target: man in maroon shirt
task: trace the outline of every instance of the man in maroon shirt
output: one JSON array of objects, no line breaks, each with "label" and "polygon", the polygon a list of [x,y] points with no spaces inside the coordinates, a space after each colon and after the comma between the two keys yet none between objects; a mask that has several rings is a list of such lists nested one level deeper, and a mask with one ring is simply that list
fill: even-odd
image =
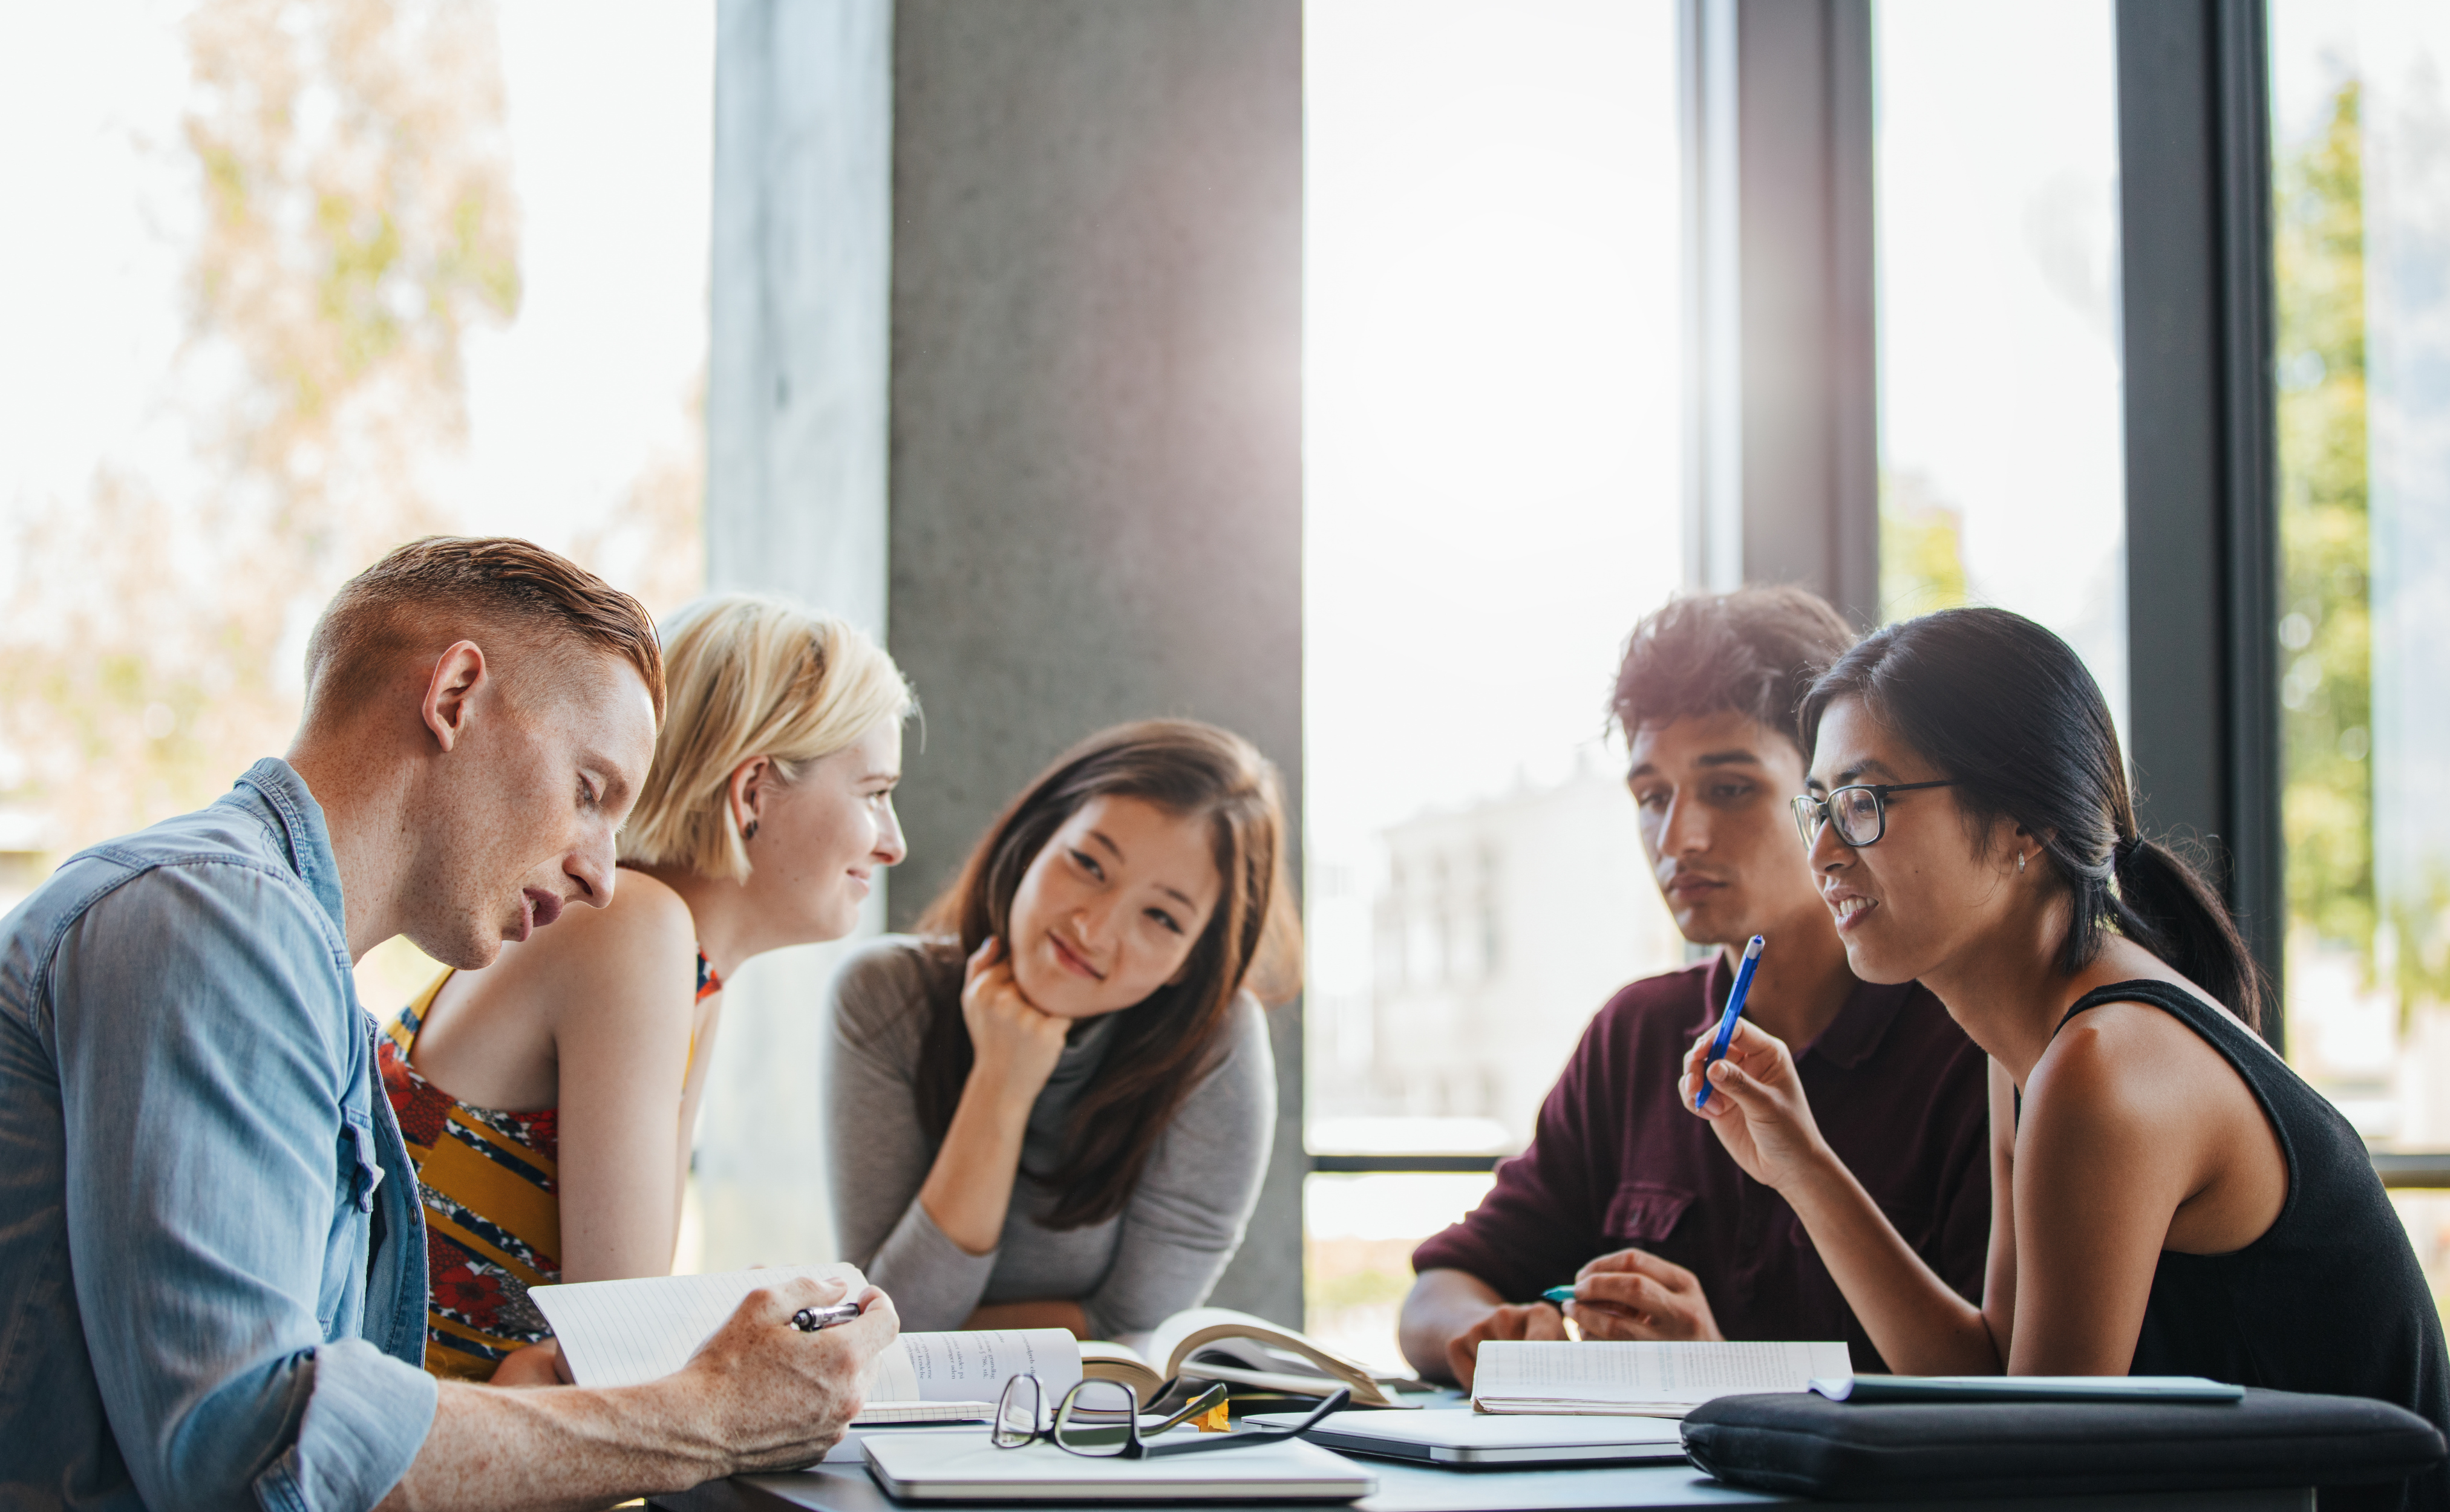
[{"label": "man in maroon shirt", "polygon": [[1646,854],[1681,932],[1692,942],[1719,947],[1706,962],[1631,983],[1600,1010],[1542,1109],[1531,1146],[1499,1168],[1493,1189],[1473,1212],[1419,1247],[1399,1327],[1404,1354],[1424,1376],[1469,1385],[1481,1340],[1565,1338],[1563,1311],[1537,1299],[1546,1288],[1574,1283],[1573,1320],[1589,1339],[1845,1340],[1858,1372],[1886,1368],[1784,1199],[1740,1173],[1705,1122],[1679,1105],[1682,1056],[1723,1010],[1735,959],[1754,933],[1766,937],[1745,1016],[1792,1046],[1821,1133],[1926,1263],[1968,1299],[1980,1301],[1991,1211],[1985,1059],[1926,989],[1857,981],[1818,892],[1787,803],[1803,788],[1807,761],[1794,732],[1801,692],[1854,639],[1837,611],[1806,591],[1782,587],[1677,600],[1636,627],[1619,674],[1613,712],[1630,740],[1630,788]]}]

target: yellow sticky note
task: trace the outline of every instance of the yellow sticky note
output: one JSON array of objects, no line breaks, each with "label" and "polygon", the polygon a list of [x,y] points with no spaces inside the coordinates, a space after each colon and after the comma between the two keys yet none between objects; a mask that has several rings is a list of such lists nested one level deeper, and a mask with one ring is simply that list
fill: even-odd
[{"label": "yellow sticky note", "polygon": [[1230,1402],[1220,1401],[1211,1409],[1193,1421],[1200,1432],[1231,1432],[1229,1417]]}]

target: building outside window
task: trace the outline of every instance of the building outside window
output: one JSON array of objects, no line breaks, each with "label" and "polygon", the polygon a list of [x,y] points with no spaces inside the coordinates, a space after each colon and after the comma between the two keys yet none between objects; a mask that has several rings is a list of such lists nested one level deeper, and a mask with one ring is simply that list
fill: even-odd
[{"label": "building outside window", "polygon": [[[1635,621],[1673,592],[1681,573],[1676,21],[1673,0],[1313,0],[1306,9],[1306,795],[1312,975],[1306,998],[1308,1135],[1313,1153],[1497,1154],[1522,1149],[1541,1101],[1591,1015],[1625,980],[1682,963],[1684,953],[1643,861],[1620,748],[1604,732],[1617,652]],[[1413,1246],[1477,1202],[1487,1174],[1372,1173],[1308,1178],[1309,1325],[1362,1357],[1395,1365],[1393,1321]]]}]

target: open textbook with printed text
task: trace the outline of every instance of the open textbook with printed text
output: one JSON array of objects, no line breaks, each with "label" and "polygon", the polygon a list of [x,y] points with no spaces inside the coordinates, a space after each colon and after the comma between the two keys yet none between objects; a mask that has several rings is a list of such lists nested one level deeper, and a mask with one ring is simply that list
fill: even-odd
[{"label": "open textbook with printed text", "polygon": [[1806,1391],[1815,1380],[1851,1377],[1851,1354],[1843,1342],[1675,1343],[1617,1341],[1529,1342],[1490,1340],[1478,1346],[1472,1403],[1482,1412],[1681,1416],[1715,1397],[1758,1392]]},{"label": "open textbook with printed text", "polygon": [[1123,1380],[1145,1401],[1168,1377],[1180,1376],[1289,1395],[1325,1397],[1339,1387],[1349,1387],[1355,1406],[1408,1406],[1394,1388],[1422,1386],[1409,1377],[1374,1373],[1366,1366],[1327,1347],[1308,1336],[1250,1314],[1225,1308],[1200,1308],[1175,1314],[1156,1328],[1138,1350],[1115,1343],[1096,1342],[1079,1345],[1085,1375]]}]

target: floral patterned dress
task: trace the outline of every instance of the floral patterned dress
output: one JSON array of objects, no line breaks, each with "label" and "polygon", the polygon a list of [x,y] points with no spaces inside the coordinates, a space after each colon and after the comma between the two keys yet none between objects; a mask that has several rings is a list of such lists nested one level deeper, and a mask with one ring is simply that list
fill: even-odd
[{"label": "floral patterned dress", "polygon": [[[430,1282],[425,1368],[439,1378],[485,1381],[511,1351],[552,1336],[528,1291],[560,1280],[557,1173],[557,1110],[502,1111],[474,1107],[431,1085],[411,1064],[417,1037],[436,997],[453,973],[445,971],[389,1025],[378,1048],[383,1083],[417,1169],[426,1227]],[[701,951],[698,958],[696,1001],[722,991],[722,983]]]}]

